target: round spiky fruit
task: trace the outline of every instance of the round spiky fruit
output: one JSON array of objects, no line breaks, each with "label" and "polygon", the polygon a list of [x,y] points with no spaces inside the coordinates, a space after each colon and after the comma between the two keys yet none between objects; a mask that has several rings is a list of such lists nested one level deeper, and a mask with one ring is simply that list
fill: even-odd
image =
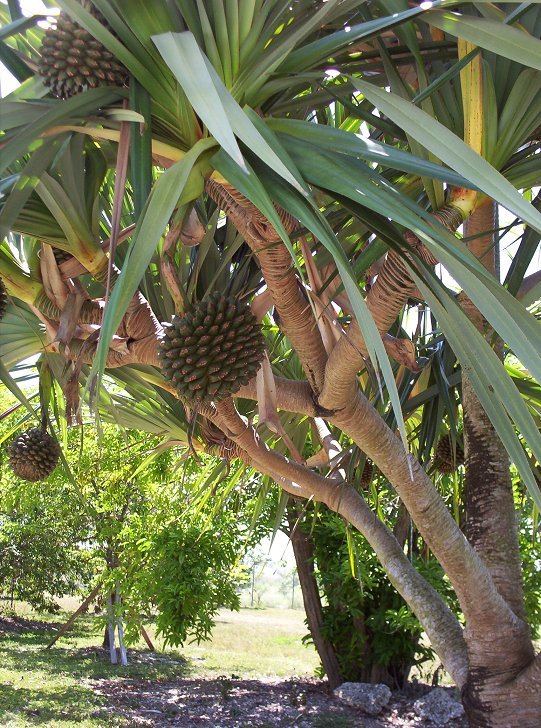
[{"label": "round spiky fruit", "polygon": [[265,343],[260,327],[248,306],[237,300],[226,298],[216,292],[209,297],[198,303],[188,312],[182,316],[175,316],[166,330],[159,353],[164,376],[173,383],[180,398],[194,405],[207,404],[224,400],[250,381],[258,371],[264,353]]},{"label": "round spiky fruit", "polygon": [[46,432],[40,428],[35,428],[22,433],[11,442],[9,449],[9,460],[12,469],[17,476],[27,481],[34,482],[47,478],[54,470],[58,462],[60,454],[60,448],[57,442]]},{"label": "round spiky fruit", "polygon": [[[126,70],[106,47],[65,13],[61,13],[58,17],[56,25],[45,32],[42,45],[39,72],[44,82],[56,97],[67,98],[90,88],[109,85],[118,86],[124,85],[128,74]],[[103,17],[91,4],[87,9],[103,23]],[[82,5],[88,6],[83,0]]]},{"label": "round spiky fruit", "polygon": [[453,445],[450,434],[442,436],[437,445],[434,458],[436,469],[443,474],[448,474],[456,471],[458,467],[464,464],[464,452],[460,443],[456,441],[456,448],[453,452]]},{"label": "round spiky fruit", "polygon": [[2,319],[6,311],[7,305],[7,293],[4,284],[0,278],[0,319]]}]

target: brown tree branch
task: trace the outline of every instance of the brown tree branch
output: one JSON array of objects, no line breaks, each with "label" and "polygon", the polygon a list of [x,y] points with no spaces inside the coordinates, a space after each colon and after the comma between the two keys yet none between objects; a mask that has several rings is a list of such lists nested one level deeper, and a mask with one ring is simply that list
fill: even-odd
[{"label": "brown tree branch", "polygon": [[416,614],[450,674],[459,686],[465,683],[468,672],[466,650],[459,623],[439,595],[414,568],[405,555],[396,539],[386,526],[378,519],[355,489],[345,483],[341,484],[321,476],[271,450],[258,436],[254,429],[241,419],[231,399],[218,404],[216,422],[227,435],[245,450],[250,461],[259,471],[271,477],[285,490],[293,495],[320,501],[341,515],[364,535],[376,553],[392,583]]},{"label": "brown tree branch", "polygon": [[481,635],[486,633],[488,625],[497,628],[502,637],[506,635],[522,642],[525,651],[531,650],[527,625],[517,617],[499,593],[487,568],[458,527],[434,485],[418,463],[404,448],[400,440],[384,421],[371,404],[357,388],[357,395],[347,408],[331,418],[332,423],[350,436],[376,464],[396,490],[424,539],[436,556],[452,583],[466,618],[469,632]]},{"label": "brown tree branch", "polygon": [[[290,341],[298,356],[306,376],[314,392],[319,393],[323,385],[327,354],[315,319],[308,301],[302,291],[295,272],[291,255],[275,230],[257,208],[232,188],[216,182],[211,179],[207,181],[206,189],[210,196],[220,205],[257,257],[265,280],[280,318],[280,327]],[[288,233],[295,227],[295,221],[286,213],[279,210]]]},{"label": "brown tree branch", "polygon": [[[330,410],[342,408],[353,393],[352,387],[357,374],[363,367],[368,355],[364,339],[358,323],[355,319],[350,325],[345,335],[336,345],[329,358],[325,374],[325,384],[319,400],[322,407]],[[366,297],[366,304],[379,332],[383,336],[387,333],[410,296],[415,292],[416,286],[402,258],[395,251],[390,251]],[[433,214],[436,220],[454,232],[463,221],[462,213],[458,208],[448,205]],[[437,260],[420,240],[411,231],[407,231],[403,236],[410,248],[429,265],[435,265]]]},{"label": "brown tree branch", "polygon": [[[302,380],[291,380],[283,377],[275,376],[277,404],[278,409],[293,413],[306,415],[312,417],[317,416],[317,408],[314,401],[313,392],[308,381]],[[238,391],[235,396],[257,401],[257,397],[256,378],[254,377],[248,384],[241,387]]]}]

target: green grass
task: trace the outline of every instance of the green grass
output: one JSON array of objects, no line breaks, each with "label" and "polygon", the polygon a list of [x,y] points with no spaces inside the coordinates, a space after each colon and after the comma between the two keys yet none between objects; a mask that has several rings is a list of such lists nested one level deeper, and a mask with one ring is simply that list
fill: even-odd
[{"label": "green grass", "polygon": [[302,645],[301,640],[307,630],[304,624],[304,612],[278,609],[255,610],[243,609],[239,613],[225,612],[219,616],[211,643],[191,644],[180,650],[178,654],[191,660],[197,670],[209,675],[226,674],[236,674],[242,677],[275,676],[282,677],[294,675],[313,675],[319,663],[315,649]]},{"label": "green grass", "polygon": [[[9,728],[38,725],[67,728],[76,724],[85,728],[126,725],[124,718],[107,715],[102,711],[92,716],[108,703],[93,689],[91,681],[102,679],[122,681],[131,680],[155,681],[190,676],[236,676],[247,678],[268,676],[313,675],[319,661],[314,649],[300,644],[305,631],[303,611],[274,610],[243,610],[239,613],[224,612],[219,615],[212,642],[192,645],[176,650],[166,650],[161,654],[168,660],[163,662],[145,659],[144,643],[129,650],[129,667],[112,666],[104,652],[95,648],[100,646],[103,632],[100,621],[93,615],[86,615],[79,618],[69,633],[47,651],[46,646],[54,632],[50,629],[32,629],[22,632],[0,631],[0,725]],[[62,624],[67,618],[67,613],[43,616],[44,622]],[[158,651],[161,643],[149,629]],[[24,617],[37,619],[36,615],[26,613]]]}]

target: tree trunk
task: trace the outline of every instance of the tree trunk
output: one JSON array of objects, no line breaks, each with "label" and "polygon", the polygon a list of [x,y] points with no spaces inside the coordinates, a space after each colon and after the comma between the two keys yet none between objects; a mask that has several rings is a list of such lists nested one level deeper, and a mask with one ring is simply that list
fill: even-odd
[{"label": "tree trunk", "polygon": [[[519,545],[508,454],[477,397],[468,376],[463,373],[462,400],[464,417],[466,536],[488,568],[498,591],[517,617],[515,640],[507,640],[501,645],[500,636],[489,629],[485,632],[473,631],[467,637],[470,661],[470,675],[463,691],[463,701],[471,726],[538,726],[541,713],[541,692],[531,684],[528,689],[519,690],[514,687],[515,677],[534,659],[524,605]],[[471,239],[469,247],[490,272],[498,276],[498,265],[493,231],[496,227],[495,206],[493,202],[480,208],[470,219],[465,229],[466,237]],[[462,305],[479,331],[487,333],[485,321],[467,297],[462,296]],[[501,357],[501,342],[497,341],[493,346]]]},{"label": "tree trunk", "polygon": [[462,692],[462,700],[468,719],[470,728],[539,728],[541,711],[541,671],[534,672],[532,663],[524,674],[527,679],[522,679],[521,675],[517,678],[507,681],[510,671],[497,675],[488,675],[482,666],[472,671],[472,677]]},{"label": "tree trunk", "polygon": [[[519,722],[523,726],[538,725],[538,697],[533,689],[539,682],[539,665],[533,670],[533,648],[525,622],[518,617],[497,586],[492,573],[481,556],[464,537],[427,474],[407,451],[359,389],[356,374],[362,367],[362,352],[352,324],[333,350],[326,365],[323,389],[317,399],[318,413],[326,415],[330,422],[353,439],[395,487],[423,538],[439,560],[454,588],[464,614],[466,626],[464,632],[426,581],[412,568],[399,545],[353,489],[344,482],[340,486],[279,455],[261,442],[253,428],[242,420],[231,401],[220,402],[216,408],[216,424],[247,452],[248,458],[258,469],[271,477],[292,495],[321,501],[340,514],[361,531],[376,551],[391,581],[414,610],[447,668],[464,692],[464,699],[473,725],[513,726],[517,724],[514,717],[520,715]],[[512,694],[518,705],[511,705],[509,699]]]},{"label": "tree trunk", "polygon": [[301,531],[296,521],[296,512],[291,509],[289,518],[291,530],[290,536],[298,573],[308,625],[312,638],[317,650],[332,690],[343,682],[336,655],[332,646],[322,635],[323,616],[320,595],[313,568],[314,550],[310,537]]},{"label": "tree trunk", "polygon": [[[521,620],[525,617],[518,537],[508,454],[477,397],[469,378],[463,374],[463,399],[465,454],[465,475],[466,535],[489,569],[500,593]],[[466,237],[472,237],[469,247],[490,272],[497,276],[499,267],[496,259],[493,230],[496,226],[495,205],[491,203],[479,209],[465,225]],[[468,298],[462,297],[462,305],[479,331],[483,332],[486,327],[482,316]],[[493,346],[502,358],[502,343],[499,339]]]},{"label": "tree trunk", "polygon": [[115,633],[115,624],[113,606],[113,598],[111,592],[107,597],[107,609],[108,625],[107,623],[109,648],[111,664],[116,665],[118,661],[116,650]]}]

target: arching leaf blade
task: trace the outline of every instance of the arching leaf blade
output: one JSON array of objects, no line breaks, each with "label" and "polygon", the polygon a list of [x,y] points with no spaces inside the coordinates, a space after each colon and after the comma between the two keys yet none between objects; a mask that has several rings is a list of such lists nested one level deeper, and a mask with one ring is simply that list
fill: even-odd
[{"label": "arching leaf blade", "polygon": [[522,30],[512,26],[489,19],[462,15],[449,11],[431,10],[425,17],[427,22],[445,32],[473,43],[505,58],[510,59],[529,67],[541,70],[541,40],[535,38]]},{"label": "arching leaf blade", "polygon": [[207,138],[200,141],[178,162],[161,175],[154,187],[139,221],[122,268],[119,278],[115,285],[104,314],[99,343],[92,367],[91,378],[96,375],[100,380],[104,371],[110,342],[122,319],[131,299],[138,287],[172,214],[191,178],[194,189],[190,190],[184,203],[196,198],[202,191],[203,179],[195,164],[202,153],[212,148],[214,140]]},{"label": "arching leaf blade", "polygon": [[352,83],[383,112],[454,170],[461,174],[489,196],[520,217],[537,230],[541,231],[541,214],[531,206],[513,186],[498,171],[447,128],[410,102],[370,84],[353,78]]}]

